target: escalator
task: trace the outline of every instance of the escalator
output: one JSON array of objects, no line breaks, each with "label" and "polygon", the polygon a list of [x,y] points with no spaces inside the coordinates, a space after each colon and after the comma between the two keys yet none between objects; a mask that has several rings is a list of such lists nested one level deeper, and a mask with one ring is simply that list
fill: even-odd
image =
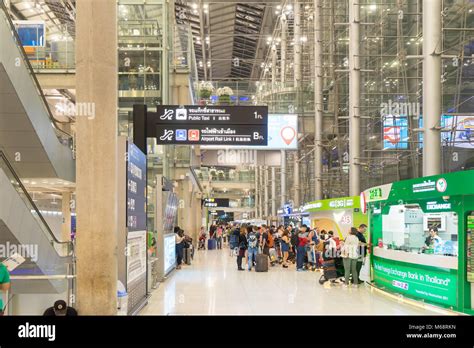
[{"label": "escalator", "polygon": [[0,148],[13,165],[17,174],[22,178],[56,178],[75,182],[75,163],[72,150],[73,144],[71,135],[60,129],[58,121],[54,118],[24,50],[14,25],[2,0],[0,0]]},{"label": "escalator", "polygon": [[73,249],[73,243],[69,241],[60,241],[48,225],[33,200],[30,196],[4,153],[0,150],[0,190],[1,194],[0,205],[0,244],[7,253],[19,252],[25,258],[25,262],[12,272],[12,294],[63,293],[68,290],[68,277],[74,272],[73,265],[74,254]]}]

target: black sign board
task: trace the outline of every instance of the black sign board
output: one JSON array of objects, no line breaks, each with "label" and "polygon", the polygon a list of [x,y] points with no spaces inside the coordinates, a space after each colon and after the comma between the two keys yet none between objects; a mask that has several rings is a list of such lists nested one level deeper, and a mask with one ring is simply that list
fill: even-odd
[{"label": "black sign board", "polygon": [[171,124],[175,125],[184,124],[193,124],[232,125],[268,125],[268,106],[203,106],[189,105],[183,106],[163,105],[157,107],[157,111],[154,117],[151,112],[148,117],[153,116],[155,124]]},{"label": "black sign board", "polygon": [[229,199],[210,198],[208,198],[203,200],[204,207],[229,207]]},{"label": "black sign board", "polygon": [[259,145],[263,146],[267,144],[267,127],[260,125],[187,125],[178,126],[174,125],[156,125],[156,134],[157,144],[174,144],[207,145]]},{"label": "black sign board", "polygon": [[134,123],[133,132],[134,142],[146,153],[146,138],[156,138],[158,144],[167,145],[177,144],[198,145],[229,145],[264,146],[268,145],[268,106],[157,106],[157,112],[148,112],[146,105],[133,105],[133,117]]}]

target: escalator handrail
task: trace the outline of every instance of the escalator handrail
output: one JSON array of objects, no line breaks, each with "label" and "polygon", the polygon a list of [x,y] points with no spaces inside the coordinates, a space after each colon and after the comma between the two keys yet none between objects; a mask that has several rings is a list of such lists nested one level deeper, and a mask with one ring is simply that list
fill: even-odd
[{"label": "escalator handrail", "polygon": [[33,80],[40,97],[43,101],[43,103],[47,111],[48,116],[54,127],[57,131],[65,135],[68,139],[72,139],[72,135],[66,132],[58,127],[58,121],[54,117],[45,96],[31,64],[22,44],[14,23],[11,19],[7,9],[5,5],[4,0],[0,0],[0,7],[4,13],[18,47],[22,56],[25,65],[29,71],[29,75],[31,76]]},{"label": "escalator handrail", "polygon": [[10,162],[3,151],[0,149],[0,156],[1,158],[7,166],[9,170],[25,195],[38,216],[45,227],[48,233],[51,237],[55,243],[63,245],[67,244],[71,246],[71,251],[73,245],[72,241],[61,241],[58,239],[50,228],[31,197],[19,178]]}]

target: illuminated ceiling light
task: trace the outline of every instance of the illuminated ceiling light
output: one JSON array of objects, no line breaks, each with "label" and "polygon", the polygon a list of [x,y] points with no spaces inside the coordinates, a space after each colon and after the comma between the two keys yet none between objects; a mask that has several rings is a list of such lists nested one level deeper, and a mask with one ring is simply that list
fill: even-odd
[{"label": "illuminated ceiling light", "polygon": [[192,7],[195,11],[198,7],[199,6],[195,3],[194,4],[193,2]]},{"label": "illuminated ceiling light", "polygon": [[371,11],[375,11],[377,9],[377,5],[375,4],[373,4],[369,6],[369,8]]},{"label": "illuminated ceiling light", "polygon": [[281,5],[278,5],[276,8],[279,10],[281,10],[282,6],[281,8]]},{"label": "illuminated ceiling light", "polygon": [[286,9],[290,11],[293,9],[293,6],[290,4],[286,6]]}]

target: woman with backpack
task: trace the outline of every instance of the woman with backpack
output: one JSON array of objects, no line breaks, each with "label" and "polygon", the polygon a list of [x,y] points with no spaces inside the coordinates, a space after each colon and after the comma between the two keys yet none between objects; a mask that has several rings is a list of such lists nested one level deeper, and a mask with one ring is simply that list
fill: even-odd
[{"label": "woman with backpack", "polygon": [[237,262],[238,270],[240,271],[244,271],[244,268],[242,268],[242,261],[245,256],[245,253],[248,247],[248,245],[246,235],[247,231],[246,227],[241,227],[240,230],[239,238],[238,242],[239,242],[238,246],[239,250],[238,251]]}]

